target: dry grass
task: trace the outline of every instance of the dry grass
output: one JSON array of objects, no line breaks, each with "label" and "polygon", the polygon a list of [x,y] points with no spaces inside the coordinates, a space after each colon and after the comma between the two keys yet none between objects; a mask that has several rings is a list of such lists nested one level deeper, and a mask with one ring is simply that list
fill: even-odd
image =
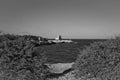
[{"label": "dry grass", "polygon": [[64,75],[57,78],[50,78],[46,80],[102,80],[98,78],[94,78],[86,79],[85,77],[77,78],[75,76],[74,71],[72,71]]}]

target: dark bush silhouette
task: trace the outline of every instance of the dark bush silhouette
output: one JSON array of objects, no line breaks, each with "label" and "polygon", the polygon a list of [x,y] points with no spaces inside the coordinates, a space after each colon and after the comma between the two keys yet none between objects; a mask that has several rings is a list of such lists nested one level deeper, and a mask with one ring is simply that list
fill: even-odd
[{"label": "dark bush silhouette", "polygon": [[11,34],[7,35],[1,35],[0,38],[1,43],[0,44],[0,80],[19,80],[17,79],[22,80],[44,80],[46,76],[49,72],[49,71],[48,67],[43,64],[46,62],[46,58],[44,54],[44,51],[40,50],[38,50],[38,46],[36,46],[37,44],[34,40],[34,42],[30,40],[27,40],[26,37],[22,36],[14,35],[10,35]]},{"label": "dark bush silhouette", "polygon": [[115,39],[110,39],[106,41],[102,42],[97,42],[93,43],[85,49],[82,51],[81,52],[78,58],[77,59],[75,64],[74,67],[76,71],[76,73],[75,73],[77,77],[85,76],[86,77],[98,77],[102,79],[100,80],[120,80],[120,37],[116,37]]}]

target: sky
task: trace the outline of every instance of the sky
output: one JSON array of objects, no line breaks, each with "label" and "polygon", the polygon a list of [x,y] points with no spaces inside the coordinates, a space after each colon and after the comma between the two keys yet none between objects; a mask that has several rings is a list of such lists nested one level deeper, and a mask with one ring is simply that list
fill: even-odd
[{"label": "sky", "polygon": [[6,32],[21,34],[27,34],[25,33],[41,36],[47,38],[53,38],[57,36],[57,35],[61,35],[64,38],[77,38],[81,39],[85,38],[90,39],[100,39],[112,37],[112,36],[120,34],[120,0],[0,0],[0,30]]}]

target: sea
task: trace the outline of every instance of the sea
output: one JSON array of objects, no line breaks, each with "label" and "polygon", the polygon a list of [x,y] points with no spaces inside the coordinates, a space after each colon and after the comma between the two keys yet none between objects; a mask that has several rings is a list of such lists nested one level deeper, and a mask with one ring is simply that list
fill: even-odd
[{"label": "sea", "polygon": [[45,45],[39,48],[41,49],[38,50],[43,50],[45,53],[47,57],[47,63],[70,63],[76,61],[76,60],[78,56],[78,54],[79,56],[84,48],[85,50],[85,46],[88,46],[92,43],[100,41],[104,41],[107,39],[72,39],[73,43],[61,43],[49,45]]}]

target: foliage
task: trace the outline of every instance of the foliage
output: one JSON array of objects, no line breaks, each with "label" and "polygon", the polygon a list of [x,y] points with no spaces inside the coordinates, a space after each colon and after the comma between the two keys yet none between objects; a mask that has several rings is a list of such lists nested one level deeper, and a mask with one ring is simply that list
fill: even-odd
[{"label": "foliage", "polygon": [[76,71],[75,73],[77,77],[80,77],[85,76],[89,78],[92,77],[98,77],[102,79],[103,80],[120,80],[120,67],[119,69],[120,65],[119,66],[120,62],[120,37],[116,37],[115,39],[110,39],[106,41],[102,42],[97,42],[93,43],[89,46],[84,49],[79,56],[76,61],[74,67]]},{"label": "foliage", "polygon": [[47,73],[49,73],[48,67],[43,64],[46,62],[46,58],[44,54],[44,51],[39,52],[38,47],[40,46],[38,46],[39,44],[35,41],[27,40],[26,37],[22,36],[14,35],[6,34],[8,35],[1,35],[0,38],[1,43],[0,44],[0,80],[44,80]]}]

